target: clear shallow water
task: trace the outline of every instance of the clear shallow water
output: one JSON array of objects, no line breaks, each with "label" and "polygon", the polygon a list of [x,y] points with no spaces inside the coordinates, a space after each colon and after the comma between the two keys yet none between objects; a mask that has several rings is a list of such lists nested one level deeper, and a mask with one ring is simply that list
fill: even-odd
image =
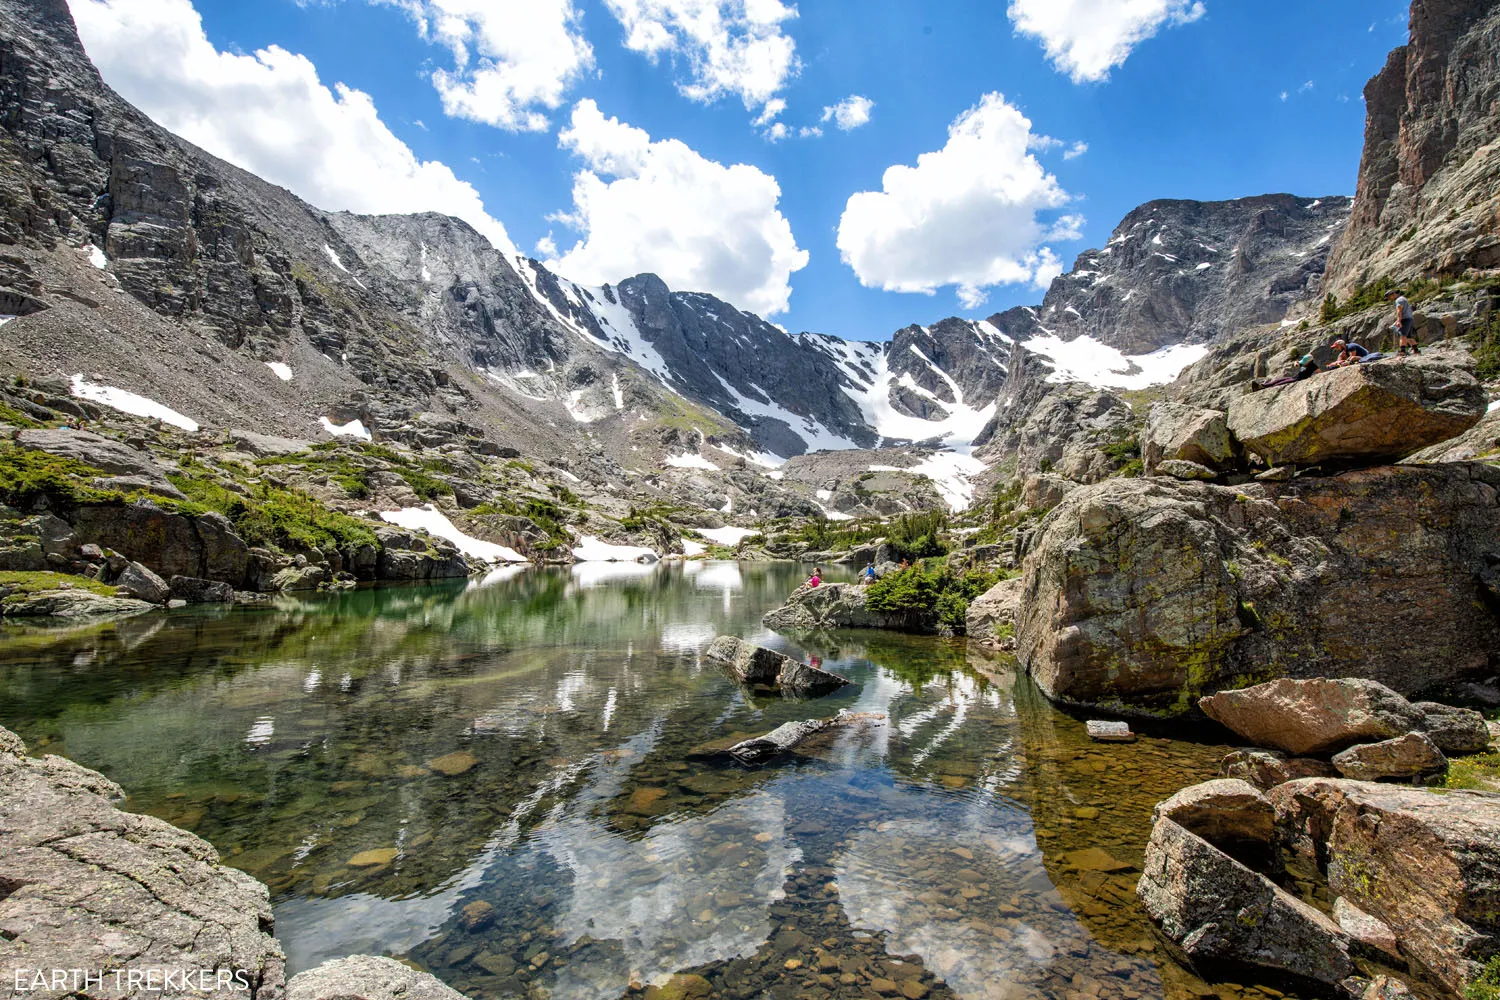
[{"label": "clear shallow water", "polygon": [[[266,609],[187,611],[68,631],[7,628],[0,632],[0,720],[38,752],[62,753],[117,780],[133,795],[126,807],[160,816],[208,838],[227,861],[269,883],[292,972],[356,951],[389,954],[423,966],[477,999],[598,1000],[669,983],[664,1000],[691,997],[1120,998],[1232,995],[1279,998],[1279,991],[1203,982],[1172,961],[1133,899],[1153,804],[1180,788],[1211,776],[1227,747],[1153,739],[1127,746],[1090,744],[1081,723],[1050,708],[1010,661],[967,650],[962,642],[867,632],[793,640],[764,631],[758,620],[803,578],[798,567],[710,563],[651,567],[592,565],[566,570],[504,570],[476,583],[285,599]],[[797,655],[815,655],[856,683],[814,703],[756,696],[737,687],[701,656],[716,633],[737,633]],[[691,757],[702,744],[844,709],[887,714],[885,726],[833,732],[787,760],[754,770]]]}]

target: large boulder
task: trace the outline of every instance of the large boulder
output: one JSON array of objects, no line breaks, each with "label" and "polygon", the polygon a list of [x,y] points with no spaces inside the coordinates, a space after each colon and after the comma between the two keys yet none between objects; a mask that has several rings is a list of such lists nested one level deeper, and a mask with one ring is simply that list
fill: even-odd
[{"label": "large boulder", "polygon": [[193,577],[175,576],[168,582],[172,599],[183,601],[190,604],[234,603],[234,590],[228,583]]},{"label": "large boulder", "polygon": [[854,584],[823,584],[817,587],[803,586],[793,593],[784,605],[769,612],[762,619],[767,627],[780,631],[815,631],[835,629],[888,629],[906,631],[930,630],[936,623],[933,614],[876,612],[868,608],[866,602],[866,587]]},{"label": "large boulder", "polygon": [[[223,865],[211,844],[158,818],[115,809],[124,792],[107,778],[60,757],[29,758],[19,738],[0,728],[0,964],[0,968],[87,970],[134,969],[206,970],[207,982],[178,985],[178,979],[151,997],[165,998],[214,996],[230,1000],[281,1000],[284,988],[284,956],[271,932],[272,914],[268,889],[245,873]],[[63,992],[41,991],[37,996],[62,996]],[[220,981],[214,970],[225,970],[227,979]]]},{"label": "large boulder", "polygon": [[1022,582],[1020,577],[1001,581],[988,591],[971,602],[966,617],[966,634],[970,639],[980,641],[1013,641],[1015,620],[1019,608]]},{"label": "large boulder", "polygon": [[1054,700],[1124,713],[1175,716],[1191,712],[1202,694],[1282,677],[1359,676],[1374,678],[1405,694],[1476,674],[1494,675],[1500,643],[1500,621],[1485,583],[1500,544],[1500,468],[1458,465],[1377,467],[1332,477],[1228,487],[1163,479],[1119,479],[1079,489],[1043,519],[1028,541],[1017,630],[1017,652],[1043,690]]},{"label": "large boulder", "polygon": [[1390,779],[1409,779],[1439,775],[1446,771],[1448,762],[1444,754],[1427,735],[1420,733],[1409,733],[1400,737],[1375,743],[1358,745],[1334,755],[1331,762],[1345,778],[1372,781]]},{"label": "large boulder", "polygon": [[418,971],[391,958],[369,955],[355,955],[327,962],[296,975],[286,985],[285,1000],[425,1000],[465,1000],[464,996],[430,974]]},{"label": "large boulder", "polygon": [[1172,820],[1165,818],[1156,821],[1146,852],[1144,871],[1136,889],[1140,900],[1166,936],[1175,942],[1194,960],[1237,962],[1276,970],[1336,985],[1353,972],[1348,937],[1331,919]]},{"label": "large boulder", "polygon": [[1489,401],[1483,388],[1468,371],[1437,359],[1421,357],[1357,365],[1322,373],[1307,380],[1237,397],[1230,402],[1227,428],[1248,449],[1272,465],[1306,465],[1345,460],[1368,462],[1398,459],[1467,431],[1484,416]]},{"label": "large boulder", "polygon": [[820,695],[850,684],[849,679],[802,662],[775,651],[745,641],[733,636],[718,636],[707,650],[707,658],[721,665],[740,683],[762,688],[774,688],[793,695]]},{"label": "large boulder", "polygon": [[1283,679],[1239,690],[1226,691],[1201,699],[1199,705],[1206,715],[1253,743],[1297,754],[1328,753],[1356,744],[1393,738],[1422,728],[1425,716],[1402,696],[1376,681],[1348,678],[1315,678],[1304,680]]},{"label": "large boulder", "polygon": [[168,583],[146,566],[136,562],[128,564],[114,582],[118,594],[123,597],[134,598],[153,604],[165,604],[172,599],[171,589]]},{"label": "large boulder", "polygon": [[1238,843],[1269,844],[1274,836],[1275,811],[1270,802],[1261,791],[1245,781],[1236,779],[1216,779],[1183,789],[1156,806],[1153,815],[1154,823],[1166,818],[1221,849]]},{"label": "large boulder", "polygon": [[1202,409],[1171,402],[1160,402],[1151,407],[1140,439],[1143,459],[1147,475],[1155,475],[1163,462],[1176,461],[1192,463],[1213,470],[1224,468],[1234,460],[1235,450],[1224,413],[1218,410]]},{"label": "large boulder", "polygon": [[211,512],[195,517],[168,511],[149,501],[143,500],[128,504],[94,504],[81,506],[69,515],[79,540],[120,552],[128,558],[148,566],[163,577],[187,576],[224,581],[237,588],[247,583],[249,575],[249,547],[224,516]]},{"label": "large boulder", "polygon": [[1457,994],[1478,971],[1484,959],[1500,949],[1500,794],[1452,790],[1441,792],[1401,785],[1317,778],[1288,782],[1270,792],[1284,849],[1326,868],[1330,891],[1388,925],[1395,932],[1403,957]]}]

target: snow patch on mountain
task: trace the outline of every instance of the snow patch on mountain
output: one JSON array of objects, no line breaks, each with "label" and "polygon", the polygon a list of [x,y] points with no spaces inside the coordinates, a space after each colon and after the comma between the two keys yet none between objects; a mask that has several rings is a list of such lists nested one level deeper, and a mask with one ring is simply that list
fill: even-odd
[{"label": "snow patch on mountain", "polygon": [[380,513],[381,519],[391,524],[410,530],[422,530],[436,537],[444,539],[455,545],[464,555],[492,563],[525,563],[527,559],[511,548],[475,538],[464,533],[445,515],[430,505]]},{"label": "snow patch on mountain", "polygon": [[319,418],[321,425],[329,434],[338,437],[350,437],[372,442],[373,437],[360,420],[355,419],[343,425],[336,425],[327,416]]},{"label": "snow patch on mountain", "polygon": [[1133,390],[1171,382],[1186,368],[1206,356],[1210,348],[1201,344],[1182,344],[1170,346],[1149,354],[1129,356],[1086,335],[1067,342],[1055,335],[1049,334],[1024,341],[1025,348],[1045,359],[1055,370],[1047,379],[1053,383],[1082,382],[1101,389]]},{"label": "snow patch on mountain", "polygon": [[89,381],[81,374],[75,374],[70,381],[73,396],[102,404],[118,411],[137,416],[158,420],[190,432],[197,432],[200,426],[198,422],[152,399],[115,387]]},{"label": "snow patch on mountain", "polygon": [[266,366],[281,380],[285,382],[290,382],[293,378],[293,373],[290,367],[286,364],[282,362],[265,362]]}]

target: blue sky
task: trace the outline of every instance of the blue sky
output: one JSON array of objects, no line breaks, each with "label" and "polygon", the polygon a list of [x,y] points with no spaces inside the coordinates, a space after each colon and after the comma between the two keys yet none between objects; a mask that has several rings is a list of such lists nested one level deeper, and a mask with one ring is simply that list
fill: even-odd
[{"label": "blue sky", "polygon": [[[506,67],[503,42],[512,25],[495,15],[515,0],[354,0],[303,4],[288,0],[71,0],[85,41],[106,79],[168,127],[326,207],[375,211],[428,207],[479,213],[466,182],[518,249],[531,255],[550,233],[562,273],[596,282],[621,269],[672,271],[747,308],[758,307],[787,328],[879,340],[906,324],[1038,302],[1051,266],[1043,246],[1067,267],[1081,250],[1102,245],[1122,215],[1155,197],[1218,199],[1281,191],[1314,196],[1353,192],[1364,126],[1363,85],[1406,34],[1406,4],[1392,0],[1156,1],[1169,15],[1145,29],[1152,37],[1100,40],[1077,22],[1020,33],[1025,4],[973,0],[802,2],[758,36],[794,53],[795,70],[758,76],[754,69],[707,95],[691,38],[659,36],[655,58],[626,46],[620,7],[633,5],[648,28],[673,25],[663,10],[715,7],[717,0],[531,0],[517,8],[543,18],[562,12],[574,49],[591,55],[549,94],[520,106],[528,127],[474,120],[493,110],[448,113],[433,74],[457,80],[480,65]],[[319,115],[347,113],[312,96],[307,121],[276,149],[263,148],[280,106],[293,118],[311,85],[309,68],[322,86],[361,90],[395,141],[380,136],[367,158],[355,127],[319,173],[306,165],[321,154]],[[886,169],[946,148],[951,124],[974,108],[973,143],[845,215],[856,192],[881,192]],[[400,185],[360,181],[348,158],[379,160],[404,143],[420,162],[445,164],[452,174],[425,168]],[[193,9],[214,52],[249,56],[273,46],[306,59],[297,74],[246,62],[207,67],[194,37]],[[1129,55],[1099,80],[1101,63],[1060,65],[1043,50],[1049,32]],[[436,12],[470,19],[466,68],[430,19]],[[823,111],[854,94],[873,102],[866,122],[844,131]],[[575,202],[575,173],[593,175],[595,202]],[[1125,6],[1125,0],[1072,0],[1059,6],[1096,11]],[[756,126],[768,100],[786,107]],[[865,286],[932,287],[932,295]],[[841,260],[840,220],[854,261]],[[791,134],[775,142],[767,133],[777,121]],[[489,50],[479,29],[490,16]],[[617,174],[622,156],[637,164]]]}]

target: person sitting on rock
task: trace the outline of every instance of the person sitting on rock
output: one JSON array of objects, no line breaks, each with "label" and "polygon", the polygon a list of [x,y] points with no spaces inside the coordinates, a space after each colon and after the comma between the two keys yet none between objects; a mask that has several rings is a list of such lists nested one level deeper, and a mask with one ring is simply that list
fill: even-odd
[{"label": "person sitting on rock", "polygon": [[1421,354],[1417,341],[1414,311],[1403,290],[1397,289],[1387,294],[1387,301],[1394,301],[1396,321],[1393,325],[1398,337],[1398,356],[1406,356],[1408,350],[1417,355]]},{"label": "person sitting on rock", "polygon": [[867,586],[874,583],[876,578],[874,562],[868,563],[863,573],[863,583]]},{"label": "person sitting on rock", "polygon": [[816,588],[821,585],[821,568],[815,567],[812,575],[808,580],[806,585],[811,588]]},{"label": "person sitting on rock", "polygon": [[1280,378],[1266,382],[1257,387],[1261,389],[1290,384],[1307,379],[1320,370],[1311,354],[1305,354],[1300,360],[1296,371]]},{"label": "person sitting on rock", "polygon": [[1331,363],[1329,367],[1345,367],[1364,362],[1372,352],[1357,343],[1347,342],[1343,339],[1336,339],[1330,347],[1340,353],[1337,360]]}]

